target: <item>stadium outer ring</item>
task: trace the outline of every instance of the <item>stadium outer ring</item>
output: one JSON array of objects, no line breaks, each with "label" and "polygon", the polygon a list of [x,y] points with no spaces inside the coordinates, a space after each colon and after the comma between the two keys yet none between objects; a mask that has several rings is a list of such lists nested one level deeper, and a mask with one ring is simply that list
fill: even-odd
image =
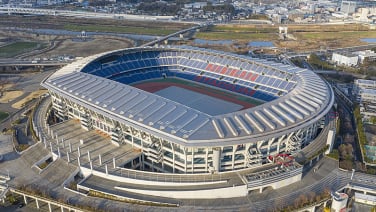
[{"label": "stadium outer ring", "polygon": [[[298,130],[317,122],[330,111],[331,107],[334,103],[334,97],[333,92],[329,84],[325,82],[327,89],[327,99],[326,104],[320,106],[319,110],[309,116],[309,118],[305,118],[304,120],[285,127],[281,127],[272,131],[245,136],[244,139],[239,137],[215,139],[214,142],[206,140],[196,140],[188,142],[181,138],[170,134],[166,137],[164,132],[160,134],[161,137],[167,139],[175,138],[172,142],[189,147],[201,146],[212,147],[220,146],[223,141],[227,145],[245,144],[254,141],[258,141],[266,139],[275,138]],[[118,50],[102,53],[88,57],[68,65],[53,75],[58,76],[74,71],[79,71],[87,65],[96,60],[121,52],[125,52],[129,50],[149,50],[153,48],[146,47],[148,48],[135,48]],[[296,95],[299,91],[304,90],[306,86],[302,85],[303,77],[301,80],[297,80],[298,83],[294,89],[284,96],[270,102],[268,102],[258,106],[244,110],[248,112],[257,110],[271,104],[275,104],[284,100],[288,100],[291,96]],[[97,110],[96,106],[93,107],[91,103],[81,99],[77,99],[68,93],[48,83],[46,79],[41,84],[48,89],[56,92],[69,99],[73,99],[88,107],[90,109]],[[155,131],[150,129],[150,127],[146,125],[145,127],[138,123],[135,126],[150,133],[155,133]],[[105,113],[116,120],[122,121],[118,116],[118,115],[108,111],[101,111]],[[134,121],[126,117],[122,117],[123,120],[128,121],[131,126]],[[186,50],[183,48],[170,48],[173,50]],[[305,69],[301,69],[302,73],[304,71],[310,71]],[[162,48],[161,50],[166,50],[166,48]],[[189,51],[193,51],[190,48]],[[202,51],[204,50],[200,49],[198,50]],[[230,54],[232,56],[238,56]]]}]

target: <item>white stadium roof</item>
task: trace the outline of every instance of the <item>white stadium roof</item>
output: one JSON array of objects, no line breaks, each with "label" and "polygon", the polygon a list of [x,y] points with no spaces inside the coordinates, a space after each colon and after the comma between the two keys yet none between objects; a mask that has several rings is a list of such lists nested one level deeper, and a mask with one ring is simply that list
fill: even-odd
[{"label": "white stadium roof", "polygon": [[[334,101],[332,90],[325,82],[312,71],[278,63],[220,52],[194,48],[180,47],[165,47],[154,49],[158,51],[197,51],[201,53],[228,55],[256,63],[261,66],[266,65],[275,69],[293,74],[297,83],[295,87],[287,94],[277,99],[252,108],[221,115],[211,116],[184,105],[131,86],[80,71],[84,67],[98,58],[120,51],[126,52],[128,50],[121,50],[94,55],[72,63],[64,67],[44,81],[42,85],[50,90],[68,99],[116,120],[168,140],[188,146],[217,146],[220,141],[230,145],[232,144],[247,143],[253,140],[257,141],[273,137],[277,137],[315,123],[329,111]],[[134,48],[133,50],[153,49],[149,48]]]}]

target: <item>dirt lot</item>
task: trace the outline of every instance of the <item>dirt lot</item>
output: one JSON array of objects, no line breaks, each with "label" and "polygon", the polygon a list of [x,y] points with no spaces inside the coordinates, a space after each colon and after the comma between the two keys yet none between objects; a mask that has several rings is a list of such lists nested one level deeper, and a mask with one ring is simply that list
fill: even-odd
[{"label": "dirt lot", "polygon": [[44,57],[48,57],[62,55],[70,55],[84,57],[103,52],[117,49],[126,48],[133,46],[133,42],[127,39],[123,39],[108,37],[98,36],[86,41],[74,41],[73,42],[71,38],[67,38],[57,45],[57,47],[52,50],[37,56]]},{"label": "dirt lot", "polygon": [[6,103],[10,102],[14,99],[22,95],[23,93],[23,91],[5,91],[4,93],[3,91],[3,95],[0,98],[0,103]]},{"label": "dirt lot", "polygon": [[23,108],[21,107],[25,105],[24,104],[30,101],[34,98],[38,98],[41,95],[47,93],[47,90],[37,90],[39,91],[35,91],[31,93],[26,97],[22,99],[23,100],[17,102],[12,105],[12,107],[18,109]]}]

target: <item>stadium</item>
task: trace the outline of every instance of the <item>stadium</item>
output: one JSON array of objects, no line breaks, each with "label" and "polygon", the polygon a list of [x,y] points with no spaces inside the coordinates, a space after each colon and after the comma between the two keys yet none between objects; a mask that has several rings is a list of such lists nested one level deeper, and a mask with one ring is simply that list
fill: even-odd
[{"label": "stadium", "polygon": [[281,155],[286,157],[303,149],[315,139],[334,102],[334,95],[329,85],[311,71],[288,65],[229,53],[186,46],[161,46],[159,47],[143,47],[118,50],[95,55],[76,61],[62,68],[42,82],[42,86],[48,89],[52,99],[52,107],[58,117],[62,120],[74,119],[79,120],[81,127],[87,130],[98,130],[108,135],[115,146],[128,145],[142,153],[141,161],[143,170],[168,173],[219,173],[252,168],[272,163],[275,156]]}]

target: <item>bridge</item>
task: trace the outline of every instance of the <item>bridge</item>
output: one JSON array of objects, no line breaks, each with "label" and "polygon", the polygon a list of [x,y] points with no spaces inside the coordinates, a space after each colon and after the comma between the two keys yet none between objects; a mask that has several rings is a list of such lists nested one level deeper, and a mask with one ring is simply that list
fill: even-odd
[{"label": "bridge", "polygon": [[163,37],[159,38],[156,40],[146,43],[140,46],[142,47],[151,46],[155,44],[157,44],[163,41],[167,40],[172,37],[174,37],[178,35],[182,38],[183,34],[190,31],[197,30],[204,27],[212,25],[210,23],[206,23],[204,24],[200,24],[187,29],[184,29],[174,33],[168,35]]}]

